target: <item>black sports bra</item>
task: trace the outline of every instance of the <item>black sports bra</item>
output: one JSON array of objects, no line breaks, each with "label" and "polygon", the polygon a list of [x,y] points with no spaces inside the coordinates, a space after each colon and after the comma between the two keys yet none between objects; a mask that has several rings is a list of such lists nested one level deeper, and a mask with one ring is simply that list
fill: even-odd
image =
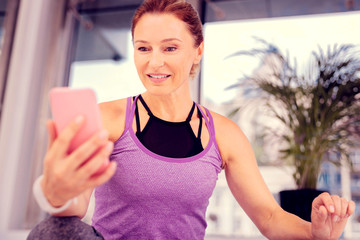
[{"label": "black sports bra", "polygon": [[138,107],[136,102],[135,116],[137,129],[136,134],[137,137],[146,148],[155,153],[162,156],[176,158],[184,158],[194,156],[204,150],[201,142],[202,118],[201,111],[197,108],[200,121],[197,138],[195,135],[191,127],[190,122],[192,116],[196,105],[194,103],[186,120],[182,122],[171,122],[163,120],[153,115],[141,95],[139,95],[139,99],[148,113],[150,118],[142,132],[140,128],[140,121]]}]

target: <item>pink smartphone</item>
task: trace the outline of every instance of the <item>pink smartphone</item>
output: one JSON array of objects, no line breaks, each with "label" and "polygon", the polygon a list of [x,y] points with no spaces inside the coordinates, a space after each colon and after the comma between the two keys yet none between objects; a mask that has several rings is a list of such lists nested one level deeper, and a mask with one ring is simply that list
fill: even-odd
[{"label": "pink smartphone", "polygon": [[71,152],[78,147],[96,133],[102,129],[101,119],[100,112],[97,102],[96,96],[94,91],[90,89],[73,89],[66,87],[60,87],[58,88],[53,88],[50,92],[50,102],[53,118],[55,122],[57,133],[60,133],[76,116],[81,115],[85,117],[85,121],[84,125],[77,134],[72,141],[69,148],[69,152]]},{"label": "pink smartphone", "polygon": [[[95,92],[91,89],[87,88],[79,89],[72,89],[68,87],[59,87],[51,89],[49,96],[51,109],[56,128],[57,133],[59,133],[72,121],[78,116],[81,115],[85,117],[85,123],[72,140],[67,153],[70,153],[103,128],[101,121],[100,109],[99,109]],[[109,163],[107,160],[94,175],[101,174],[106,168]]]}]

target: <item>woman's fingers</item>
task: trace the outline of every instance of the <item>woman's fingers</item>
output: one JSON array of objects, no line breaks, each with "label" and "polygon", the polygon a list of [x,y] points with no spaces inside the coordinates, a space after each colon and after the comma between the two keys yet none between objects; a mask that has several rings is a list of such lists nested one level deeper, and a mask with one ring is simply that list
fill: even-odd
[{"label": "woman's fingers", "polygon": [[354,201],[350,201],[348,204],[347,212],[345,216],[346,217],[348,217],[352,215],[355,211],[355,206],[356,206]]},{"label": "woman's fingers", "polygon": [[329,193],[322,193],[314,200],[313,205],[313,210],[317,212],[318,213],[321,220],[325,222],[326,218],[330,216],[332,221],[334,222],[338,222],[342,220],[347,218],[352,215],[355,209],[355,203],[352,201],[348,201],[344,198],[341,198],[337,195],[332,195],[331,197]]},{"label": "woman's fingers", "polygon": [[324,206],[329,213],[334,213],[335,211],[335,207],[332,199],[329,193],[325,192],[321,194],[313,201],[313,208],[316,208],[314,209],[319,210],[321,206]]},{"label": "woman's fingers", "polygon": [[51,120],[49,120],[46,122],[46,126],[48,131],[48,150],[50,149],[57,136],[55,124],[55,122]]},{"label": "woman's fingers", "polygon": [[109,141],[106,145],[101,148],[96,154],[89,159],[82,165],[81,165],[77,171],[77,174],[79,178],[84,179],[88,179],[95,174],[100,174],[102,173],[98,171],[104,166],[107,166],[109,162],[109,157],[113,149],[113,143]]},{"label": "woman's fingers", "polygon": [[[87,161],[97,153],[103,147],[107,144],[108,144],[108,133],[106,130],[102,130],[96,134],[80,146],[71,154],[67,160],[68,161],[69,161],[72,167],[72,170],[75,170],[79,168]],[[112,151],[112,146],[111,149]]]},{"label": "woman's fingers", "polygon": [[116,170],[117,166],[116,162],[110,162],[110,163],[107,167],[105,171],[99,175],[97,175],[95,176],[90,179],[88,187],[95,187],[100,185],[108,181],[114,174]]},{"label": "woman's fingers", "polygon": [[350,203],[344,198],[341,198],[340,200],[341,206],[341,210],[339,216],[341,219],[346,217],[346,216],[348,209]]},{"label": "woman's fingers", "polygon": [[57,133],[54,121],[50,120],[46,123],[49,137],[49,148],[45,157],[43,185],[44,193],[50,202],[57,205],[66,202],[66,200],[78,195],[85,190],[102,184],[110,179],[115,172],[116,168],[116,163],[109,163],[109,157],[113,149],[113,143],[108,140],[108,133],[105,129],[97,133],[71,153],[67,153],[72,140],[84,124],[85,118],[80,116],[75,119],[63,130],[59,133]]},{"label": "woman's fingers", "polygon": [[341,200],[339,196],[335,195],[334,195],[332,196],[331,196],[334,206],[335,209],[333,215],[332,214],[332,219],[334,222],[338,222],[340,219],[341,212],[342,206]]},{"label": "woman's fingers", "polygon": [[68,151],[69,146],[71,142],[71,141],[83,125],[85,120],[83,116],[77,116],[68,126],[64,128],[64,130],[60,133],[59,134],[53,144],[51,149],[50,150],[51,153],[54,158],[58,157],[62,157],[66,155]]},{"label": "woman's fingers", "polygon": [[321,219],[324,221],[325,221],[328,215],[328,212],[325,206],[321,206],[319,209]]}]

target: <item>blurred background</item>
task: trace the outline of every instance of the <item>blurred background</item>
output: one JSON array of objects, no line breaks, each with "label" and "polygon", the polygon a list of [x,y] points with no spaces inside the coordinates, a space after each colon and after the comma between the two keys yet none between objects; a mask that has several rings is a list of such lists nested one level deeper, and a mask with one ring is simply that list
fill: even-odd
[{"label": "blurred background", "polygon": [[[53,1],[43,0],[0,0],[0,34],[1,39],[0,72],[0,239],[25,239],[29,230],[47,215],[38,208],[32,196],[32,183],[42,173],[42,159],[47,147],[46,119],[51,118],[48,101],[48,91],[54,86],[70,86],[76,88],[90,87],[96,91],[99,103],[142,93],[144,89],[138,78],[133,61],[130,27],[132,15],[142,0],[64,0]],[[264,135],[265,128],[278,124],[275,120],[267,115],[265,108],[254,104],[246,114],[234,114],[234,108],[246,105],[249,98],[256,99],[262,96],[247,94],[246,85],[237,83],[241,80],[259,72],[264,63],[250,55],[229,57],[236,53],[264,47],[264,41],[274,48],[269,52],[281,52],[297,70],[298,76],[307,76],[308,69],[314,67],[313,52],[329,52],[336,45],[353,44],[356,52],[360,37],[360,0],[209,0],[188,0],[198,11],[204,25],[205,51],[199,76],[191,82],[194,100],[214,111],[232,118],[243,130],[249,139],[255,152],[261,172],[274,197],[280,202],[279,192],[283,190],[296,189],[297,185],[293,177],[294,167],[286,161],[280,161],[277,145],[267,141]],[[349,161],[343,160],[343,156],[333,151],[325,155],[321,162],[316,188],[354,200],[357,204],[357,209],[343,235],[343,239],[360,239],[360,145],[353,144],[347,150]],[[206,239],[263,239],[260,233],[236,202],[228,189],[223,170],[208,207]],[[359,92],[360,84],[352,88],[355,104],[359,104],[360,98]],[[354,61],[356,70],[352,82],[359,83],[359,62]],[[91,223],[92,206],[83,221]],[[357,133],[345,137],[351,140]],[[352,114],[358,119],[360,112]]]}]

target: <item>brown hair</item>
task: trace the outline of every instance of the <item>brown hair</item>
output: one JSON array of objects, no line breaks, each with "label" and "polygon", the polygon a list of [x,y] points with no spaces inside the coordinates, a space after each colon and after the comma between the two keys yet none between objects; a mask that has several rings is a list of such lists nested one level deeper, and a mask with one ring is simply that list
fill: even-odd
[{"label": "brown hair", "polygon": [[[152,14],[161,13],[165,13],[172,14],[182,21],[186,24],[189,31],[192,34],[196,48],[203,42],[202,24],[197,12],[190,3],[188,3],[184,0],[145,0],[136,11],[133,17],[132,22],[131,33],[132,31],[132,37],[134,37],[134,30],[138,22],[143,15],[147,13],[154,13]],[[199,64],[194,64],[191,69],[190,76],[193,77],[195,76],[199,68]]]}]

